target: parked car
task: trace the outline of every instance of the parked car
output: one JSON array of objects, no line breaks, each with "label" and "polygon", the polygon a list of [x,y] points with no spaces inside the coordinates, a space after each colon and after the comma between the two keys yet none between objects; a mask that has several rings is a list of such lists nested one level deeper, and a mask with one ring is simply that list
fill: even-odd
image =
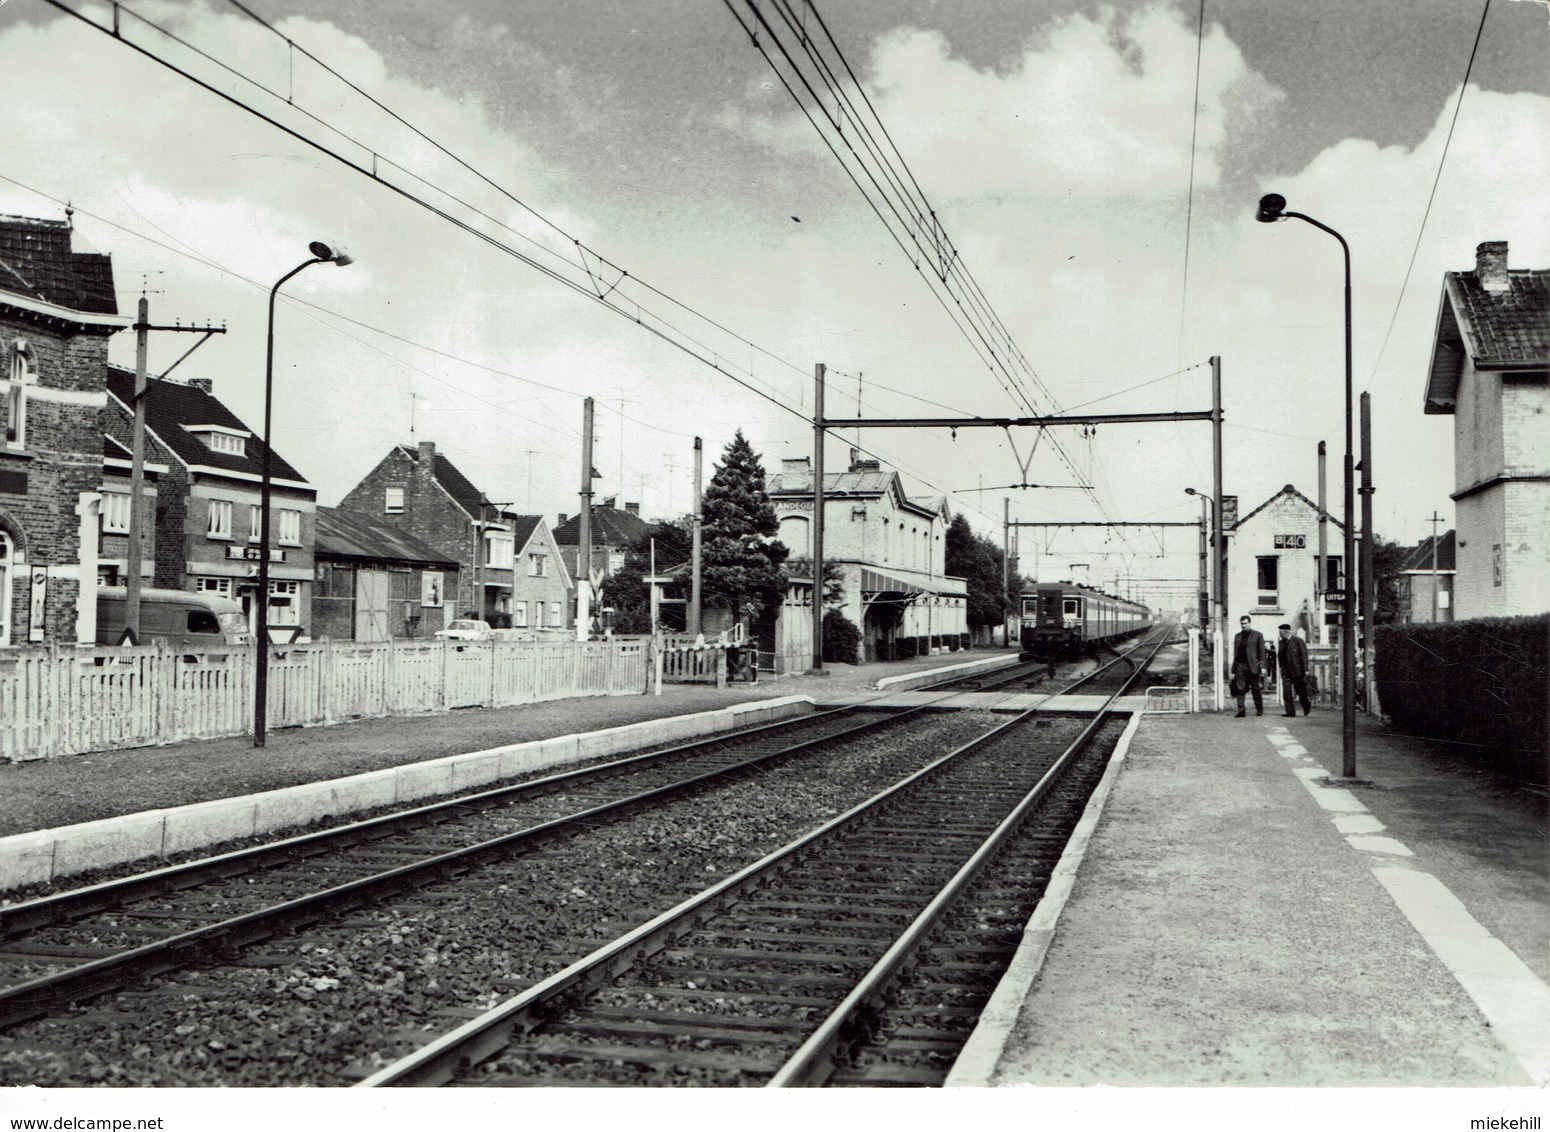
[{"label": "parked car", "polygon": [[446,640],[488,641],[492,639],[492,628],[485,620],[455,619],[448,624],[447,628],[434,633],[436,638]]},{"label": "parked car", "polygon": [[[240,605],[228,599],[201,593],[146,587],[140,591],[140,644],[161,642],[180,649],[217,648],[247,644],[250,639],[247,622]],[[97,591],[97,640],[99,644],[117,645],[125,641],[127,591],[121,587],[99,587]]]}]

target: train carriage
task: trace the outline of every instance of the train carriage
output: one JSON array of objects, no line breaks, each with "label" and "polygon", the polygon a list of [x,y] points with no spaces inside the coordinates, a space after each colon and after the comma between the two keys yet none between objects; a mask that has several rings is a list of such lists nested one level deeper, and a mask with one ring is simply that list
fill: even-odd
[{"label": "train carriage", "polygon": [[1071,583],[1043,583],[1021,594],[1021,653],[1026,658],[1049,659],[1078,656],[1144,631],[1155,623],[1155,615],[1146,605]]}]

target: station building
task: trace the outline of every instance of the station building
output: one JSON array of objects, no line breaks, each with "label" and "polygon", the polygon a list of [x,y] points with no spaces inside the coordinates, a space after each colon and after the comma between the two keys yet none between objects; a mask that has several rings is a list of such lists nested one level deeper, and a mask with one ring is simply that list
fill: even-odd
[{"label": "station building", "polygon": [[1344,598],[1343,524],[1326,513],[1324,531],[1325,553],[1322,576],[1319,568],[1320,508],[1290,484],[1238,519],[1228,530],[1230,545],[1227,574],[1227,634],[1236,634],[1241,616],[1249,615],[1253,627],[1273,642],[1279,624],[1289,623],[1313,646],[1338,646]]},{"label": "station building", "polygon": [[1550,270],[1509,270],[1507,241],[1479,243],[1474,271],[1446,272],[1425,395],[1424,413],[1454,415],[1456,566],[1453,616],[1459,619],[1541,613],[1550,608],[1550,370]]},{"label": "station building", "polygon": [[[967,581],[945,574],[946,533],[951,517],[945,498],[913,499],[907,496],[897,471],[883,469],[878,461],[860,459],[854,449],[848,470],[824,474],[825,560],[839,565],[844,589],[843,614],[860,628],[864,660],[882,660],[958,649],[967,643]],[[811,557],[814,490],[811,462],[806,457],[782,460],[781,472],[769,480],[766,489],[780,523],[779,537],[795,557]]]},{"label": "station building", "polygon": [[118,314],[110,257],[83,249],[70,221],[0,216],[0,466],[0,647],[52,643],[91,643],[96,635],[95,602],[101,497],[104,475],[103,413],[109,336],[131,322]]}]

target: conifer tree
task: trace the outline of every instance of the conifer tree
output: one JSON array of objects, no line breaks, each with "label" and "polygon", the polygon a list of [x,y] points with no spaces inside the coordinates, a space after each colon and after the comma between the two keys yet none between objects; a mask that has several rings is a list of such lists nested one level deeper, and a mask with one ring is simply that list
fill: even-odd
[{"label": "conifer tree", "polygon": [[703,499],[702,548],[702,599],[705,605],[728,609],[739,615],[752,603],[756,613],[779,605],[785,588],[785,576],[781,568],[790,550],[773,537],[779,532],[778,520],[765,489],[765,473],[760,459],[739,429],[716,466]]}]

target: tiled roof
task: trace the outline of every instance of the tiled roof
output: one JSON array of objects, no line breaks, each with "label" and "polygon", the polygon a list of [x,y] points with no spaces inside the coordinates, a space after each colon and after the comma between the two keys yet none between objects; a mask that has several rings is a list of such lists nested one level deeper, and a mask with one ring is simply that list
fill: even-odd
[{"label": "tiled roof", "polygon": [[1543,368],[1550,364],[1550,269],[1507,271],[1508,289],[1497,295],[1482,289],[1474,272],[1449,272],[1445,278],[1455,314],[1477,368]]},{"label": "tiled roof", "polygon": [[[183,463],[260,476],[263,470],[263,441],[215,397],[198,387],[161,379],[149,379],[146,391],[146,425]],[[184,426],[212,425],[250,433],[242,455],[212,450]],[[117,366],[108,366],[107,391],[127,408],[132,406],[135,377],[132,372]],[[271,474],[274,478],[306,483],[303,476],[276,453],[271,458]]]},{"label": "tiled roof", "polygon": [[110,257],[99,253],[74,252],[71,248],[71,228],[69,222],[0,215],[0,293],[7,292],[34,301],[89,314],[118,314]]},{"label": "tiled roof", "polygon": [[[861,470],[824,473],[824,497],[878,498],[895,491],[900,505],[924,514],[939,515],[942,501],[940,497],[928,498],[910,498],[905,495],[897,471]],[[812,497],[813,491],[813,477],[810,469],[805,471],[787,471],[768,477],[766,490],[771,499]]]},{"label": "tiled roof", "polygon": [[[437,481],[471,518],[480,518],[482,510],[489,502],[452,462],[438,452],[434,454],[433,474]],[[418,462],[419,454],[418,449],[407,446],[399,446],[412,462]],[[482,516],[489,521],[496,517],[493,512]]]},{"label": "tiled roof", "polygon": [[443,553],[389,523],[364,513],[320,506],[315,510],[317,519],[315,549],[317,557],[391,562],[453,570],[459,565]]},{"label": "tiled roof", "polygon": [[519,553],[542,521],[542,516],[536,515],[523,515],[504,511],[501,518],[512,523],[514,538],[514,546]]},{"label": "tiled roof", "polygon": [[[1401,572],[1419,571],[1428,573],[1432,568],[1432,537],[1424,539],[1408,552],[1400,568]],[[1439,571],[1454,571],[1455,565],[1456,531],[1449,530],[1437,539],[1437,557],[1436,566]]]},{"label": "tiled roof", "polygon": [[[593,546],[629,547],[636,543],[651,525],[636,514],[612,508],[594,507],[591,511],[590,533]],[[571,517],[552,531],[556,545],[579,546],[580,538],[580,514]]]}]

